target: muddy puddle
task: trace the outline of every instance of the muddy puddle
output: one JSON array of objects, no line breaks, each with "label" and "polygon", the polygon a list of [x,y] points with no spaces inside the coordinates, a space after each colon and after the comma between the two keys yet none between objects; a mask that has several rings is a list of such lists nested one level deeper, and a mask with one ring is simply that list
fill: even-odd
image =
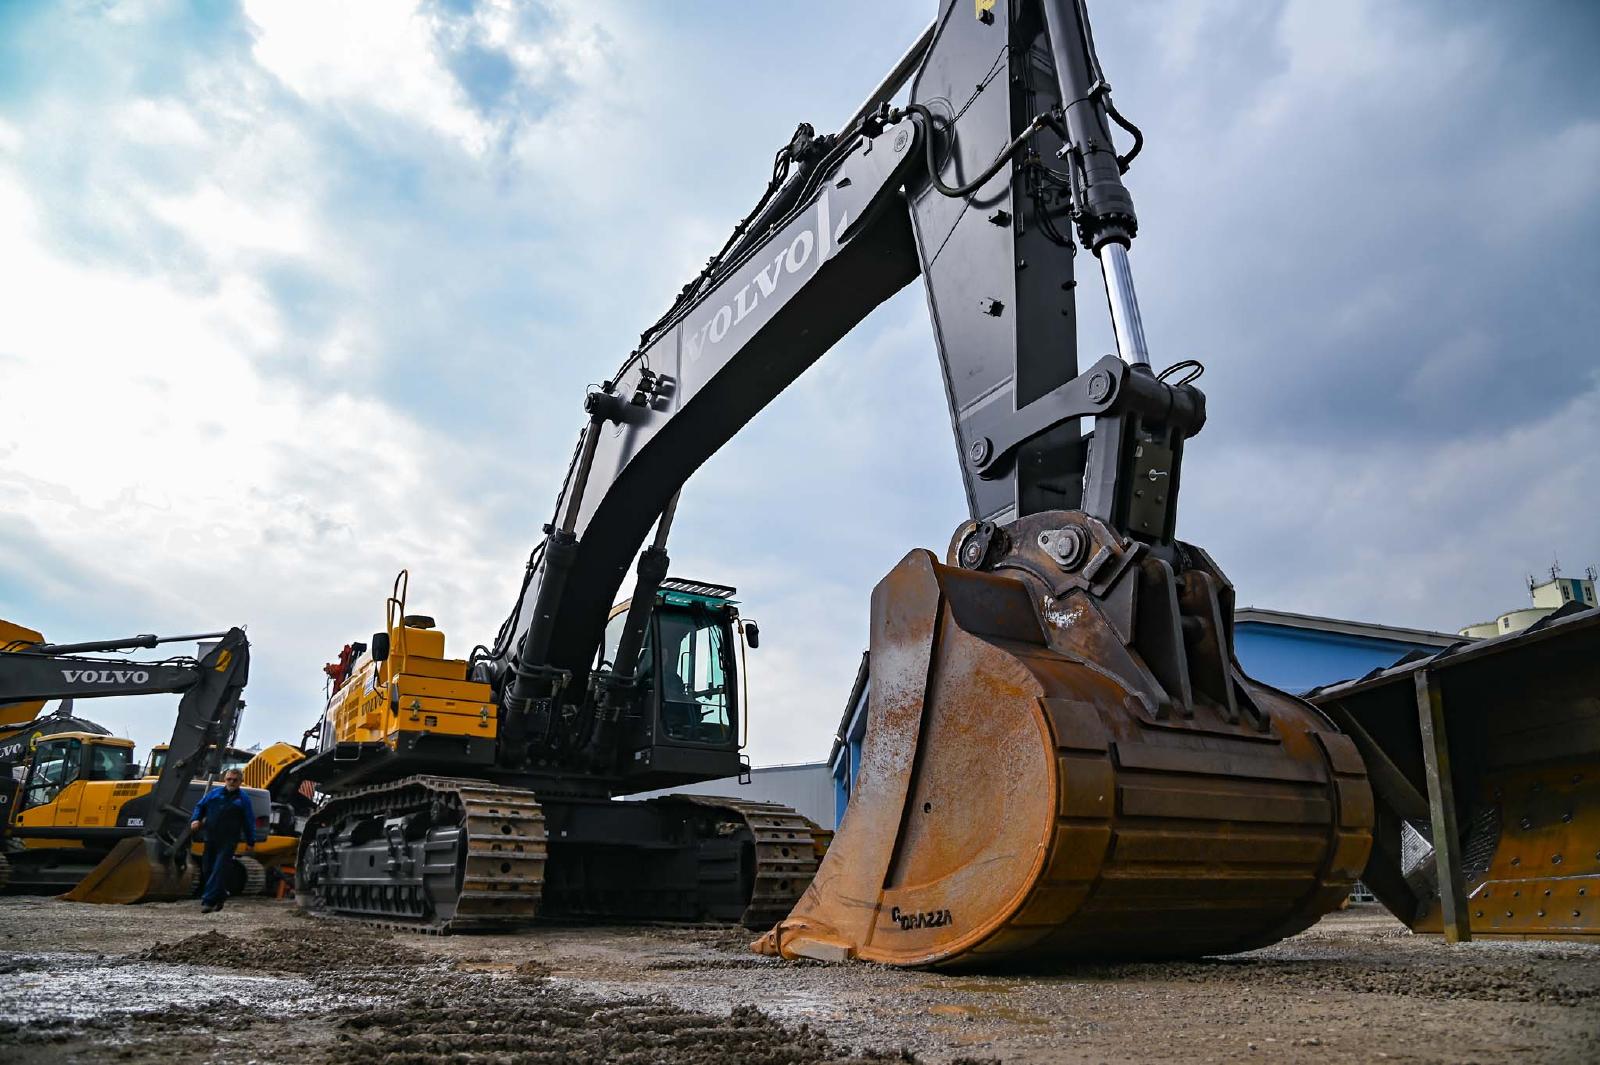
[{"label": "muddy puddle", "polygon": [[[885,1056],[838,1044],[820,1026],[791,1019],[825,1012],[822,996],[783,995],[772,1012],[686,988],[684,995],[644,994],[634,981],[553,977],[547,964],[511,952],[436,956],[406,949],[415,943],[376,934],[352,934],[321,926],[293,935],[228,935],[213,929],[118,956],[77,952],[0,953],[0,1059],[11,1065],[42,1065],[62,1061],[199,1065],[225,1059],[240,1065],[290,1060],[306,1065],[353,1065],[468,1060],[485,1065],[515,1065],[532,1060],[589,1065],[725,1065],[790,1065],[882,1061]],[[889,1054],[895,1060],[916,1062],[914,1054]]]},{"label": "muddy puddle", "polygon": [[277,1016],[288,1016],[370,1006],[373,996],[343,993],[296,976],[228,972],[209,967],[186,964],[131,964],[125,959],[71,953],[0,953],[0,1017],[9,1024],[26,1025],[38,1022],[83,1022],[114,1015],[155,1014],[178,1010],[202,1011],[223,1006]]},{"label": "muddy puddle", "polygon": [[296,1065],[514,1065],[556,1061],[582,1065],[753,1065],[900,1061],[939,1065],[1000,1059],[1012,1065],[1268,1060],[1300,1065],[1391,1059],[1416,1063],[1515,1060],[1589,1065],[1600,1060],[1600,946],[1476,942],[1459,948],[1410,934],[1385,915],[1345,915],[1272,949],[1209,962],[1067,966],[1047,973],[937,974],[866,965],[780,964],[748,954],[748,936],[737,930],[546,925],[517,935],[434,938],[310,919],[271,901],[243,902],[221,921],[198,919],[191,906],[99,907],[0,897],[0,1063],[11,1065],[249,1065],[290,1061]]}]

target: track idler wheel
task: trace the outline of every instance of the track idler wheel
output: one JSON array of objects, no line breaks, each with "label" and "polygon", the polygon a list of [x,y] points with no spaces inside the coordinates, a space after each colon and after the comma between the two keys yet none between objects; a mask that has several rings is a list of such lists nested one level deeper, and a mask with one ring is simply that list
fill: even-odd
[{"label": "track idler wheel", "polygon": [[[1373,809],[1360,757],[1350,743],[1307,705],[1251,683],[1232,667],[1239,698],[1214,705],[1195,689],[1177,706],[1139,657],[1131,611],[1118,628],[1116,584],[1142,581],[1137,552],[1090,518],[1058,514],[1023,519],[1018,525],[1073,518],[1089,547],[1120,546],[1130,557],[1074,591],[1025,549],[987,573],[942,565],[927,551],[914,551],[876,587],[872,599],[869,722],[849,808],[814,880],[792,913],[755,945],[761,953],[914,966],[979,966],[1053,959],[1189,957],[1255,948],[1304,928],[1341,901],[1366,860]],[[1013,539],[1032,549],[1040,531],[1025,526]]]}]

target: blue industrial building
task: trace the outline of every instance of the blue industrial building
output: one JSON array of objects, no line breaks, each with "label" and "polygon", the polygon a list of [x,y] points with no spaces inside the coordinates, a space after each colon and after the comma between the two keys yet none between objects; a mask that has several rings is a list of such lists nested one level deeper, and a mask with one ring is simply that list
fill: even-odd
[{"label": "blue industrial building", "polygon": [[1340,620],[1258,608],[1242,608],[1235,612],[1235,652],[1243,669],[1253,678],[1296,695],[1317,686],[1364,675],[1375,668],[1387,667],[1414,650],[1428,655],[1448,646],[1466,641],[1461,635]]},{"label": "blue industrial building", "polygon": [[[1349,621],[1256,608],[1242,608],[1235,612],[1235,652],[1246,673],[1269,685],[1296,694],[1320,685],[1361,676],[1376,668],[1388,667],[1410,652],[1432,653],[1465,640],[1461,635]],[[828,760],[833,779],[836,820],[842,818],[855,778],[867,725],[868,661],[864,655]]]}]

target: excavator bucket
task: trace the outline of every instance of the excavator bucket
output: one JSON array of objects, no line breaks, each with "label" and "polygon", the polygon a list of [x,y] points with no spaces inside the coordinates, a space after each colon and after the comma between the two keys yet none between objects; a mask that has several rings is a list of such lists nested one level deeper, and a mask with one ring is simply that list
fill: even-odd
[{"label": "excavator bucket", "polygon": [[[1116,630],[1118,582],[1140,580],[1132,549],[1101,572],[1103,596],[1075,592],[1036,599],[1023,570],[983,572],[939,564],[927,551],[914,551],[877,586],[872,601],[868,730],[849,807],[818,873],[790,916],[755,944],[758,953],[958,969],[1082,957],[1149,958],[1195,956],[1257,948],[1304,928],[1342,901],[1367,858],[1373,803],[1355,747],[1309,706],[1232,673],[1233,696],[1213,703],[1195,692],[1184,707],[1151,696],[1151,682]],[[1013,559],[1030,568],[1051,514],[1020,522]],[[1128,545],[1078,514],[1112,548]]]},{"label": "excavator bucket", "polygon": [[186,856],[180,851],[178,861],[163,858],[159,842],[147,836],[122,839],[76,886],[59,897],[68,901],[108,904],[128,904],[151,901],[169,901],[187,898],[192,890],[193,874]]},{"label": "excavator bucket", "polygon": [[1354,739],[1367,761],[1377,802],[1376,839],[1363,881],[1396,916],[1417,932],[1472,938],[1600,938],[1600,611],[1574,604],[1521,632],[1459,645],[1308,694]]}]

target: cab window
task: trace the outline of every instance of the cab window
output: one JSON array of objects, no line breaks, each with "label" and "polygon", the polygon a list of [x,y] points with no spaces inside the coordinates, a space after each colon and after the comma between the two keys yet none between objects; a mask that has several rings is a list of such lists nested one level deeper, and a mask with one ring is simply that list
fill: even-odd
[{"label": "cab window", "polygon": [[615,660],[629,610],[623,609],[607,622],[598,668],[616,670],[617,665]]},{"label": "cab window", "polygon": [[41,742],[36,747],[23,803],[24,808],[48,804],[53,801],[64,787],[78,778],[81,749],[81,741],[74,739]]},{"label": "cab window", "polygon": [[120,781],[132,777],[132,754],[131,749],[98,744],[89,746],[83,778],[87,780],[96,781]]},{"label": "cab window", "polygon": [[727,744],[732,736],[732,695],[729,677],[732,672],[725,624],[722,615],[698,611],[693,613],[663,612],[658,615],[661,689],[661,726],[666,736],[675,741],[708,744]]}]

